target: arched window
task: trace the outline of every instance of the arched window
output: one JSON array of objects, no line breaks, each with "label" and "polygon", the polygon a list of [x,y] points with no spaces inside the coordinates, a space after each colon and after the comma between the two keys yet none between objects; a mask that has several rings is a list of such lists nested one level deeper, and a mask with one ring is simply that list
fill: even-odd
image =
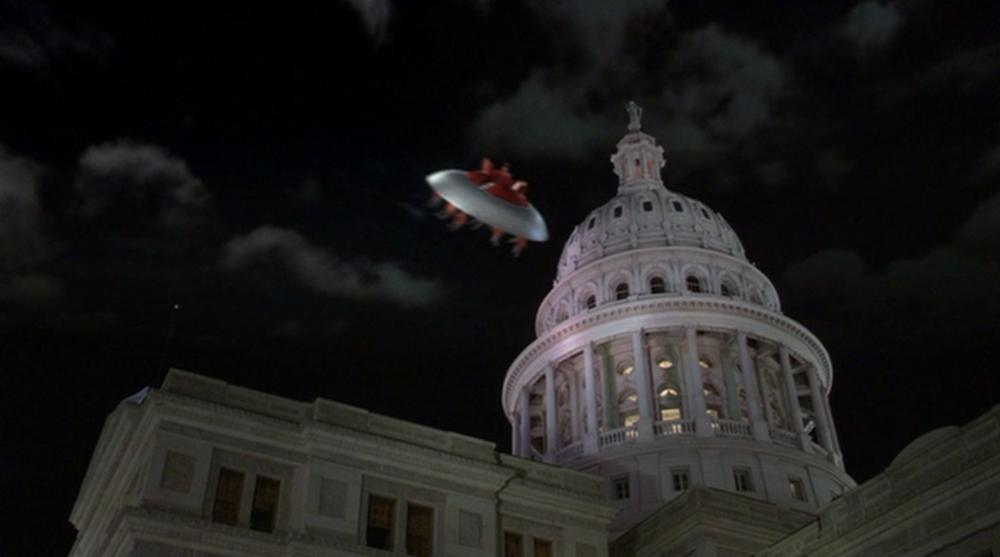
[{"label": "arched window", "polygon": [[722,296],[727,297],[735,297],[739,296],[739,288],[735,282],[730,278],[726,277],[722,282],[720,286],[720,292]]},{"label": "arched window", "polygon": [[626,300],[629,296],[629,288],[627,282],[620,282],[615,288],[615,300]]},{"label": "arched window", "polygon": [[592,309],[596,307],[596,299],[595,295],[591,294],[586,297],[585,302],[585,306],[587,310]]},{"label": "arched window", "polygon": [[557,312],[556,323],[560,323],[568,319],[568,313],[565,306],[560,306]]},{"label": "arched window", "polygon": [[650,287],[650,292],[653,294],[661,294],[666,292],[666,284],[663,278],[658,276],[655,276],[651,278],[649,283]]},{"label": "arched window", "polygon": [[704,383],[703,388],[704,400],[705,398],[706,413],[711,417],[717,419],[719,418],[722,410],[722,398],[717,388],[710,383]]},{"label": "arched window", "polygon": [[694,275],[688,275],[686,279],[686,286],[688,291],[692,293],[699,293],[703,292],[703,287],[702,282],[700,278]]},{"label": "arched window", "polygon": [[630,389],[622,392],[619,398],[618,404],[619,416],[619,421],[621,426],[632,426],[639,420],[638,403],[638,396],[635,391]]},{"label": "arched window", "polygon": [[661,421],[680,419],[682,417],[681,410],[681,399],[678,388],[672,382],[668,382],[661,385],[657,390],[657,394],[660,416]]}]

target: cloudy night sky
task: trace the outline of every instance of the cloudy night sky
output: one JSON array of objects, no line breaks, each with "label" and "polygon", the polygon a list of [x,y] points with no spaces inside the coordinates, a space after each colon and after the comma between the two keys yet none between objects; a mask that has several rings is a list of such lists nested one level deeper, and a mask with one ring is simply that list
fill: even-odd
[{"label": "cloudy night sky", "polygon": [[[500,410],[500,385],[508,365],[534,338],[534,312],[552,284],[562,244],[587,213],[613,196],[618,182],[607,159],[626,130],[624,103],[633,98],[645,108],[642,127],[665,147],[667,186],[722,212],[743,240],[749,258],[775,282],[786,314],[807,326],[826,344],[834,364],[833,410],[849,471],[860,482],[881,471],[911,439],[932,428],[967,422],[1000,401],[996,355],[1000,340],[1000,32],[997,3],[934,0],[841,2],[475,1],[334,0],[307,7],[172,1],[66,3],[0,0],[0,493],[5,494],[0,555],[67,555],[75,534],[67,519],[105,416],[123,399],[178,367],[295,399],[329,398],[431,426],[489,439],[509,451],[509,430]],[[519,259],[489,244],[486,230],[451,232],[428,211],[425,175],[441,168],[474,168],[482,155],[510,163],[515,176],[531,182],[531,202],[546,216],[553,241],[532,245]]]}]

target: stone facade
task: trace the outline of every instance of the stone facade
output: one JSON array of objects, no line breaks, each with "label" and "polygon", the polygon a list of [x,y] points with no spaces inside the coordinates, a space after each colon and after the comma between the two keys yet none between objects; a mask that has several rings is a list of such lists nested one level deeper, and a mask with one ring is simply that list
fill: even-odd
[{"label": "stone facade", "polygon": [[[411,505],[429,510],[430,522],[425,533],[431,547],[419,553],[434,556],[494,557],[506,533],[520,536],[528,557],[533,557],[534,540],[540,540],[559,556],[607,557],[607,525],[615,510],[603,499],[603,483],[595,477],[497,453],[494,444],[370,413],[361,409],[321,399],[308,403],[291,401],[178,370],[171,370],[161,388],[123,401],[107,420],[70,519],[79,531],[71,556],[215,556],[232,555],[303,556],[336,554],[387,555],[412,551],[407,515]],[[387,539],[390,550],[369,547],[369,506],[373,495],[392,502],[394,516]],[[260,478],[277,486],[277,493],[261,521]],[[240,477],[239,488],[226,500],[227,474]]]}]

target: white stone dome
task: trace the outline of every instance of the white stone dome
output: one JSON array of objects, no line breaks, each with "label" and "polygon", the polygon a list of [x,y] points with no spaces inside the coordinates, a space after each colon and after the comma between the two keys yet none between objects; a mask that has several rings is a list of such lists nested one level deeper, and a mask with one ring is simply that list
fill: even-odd
[{"label": "white stone dome", "polygon": [[667,190],[662,184],[652,183],[620,189],[618,194],[606,203],[589,213],[582,223],[574,229],[564,248],[558,264],[556,283],[573,272],[599,259],[633,249],[670,246],[702,248],[745,259],[744,249],[735,232],[721,215],[695,199]]}]

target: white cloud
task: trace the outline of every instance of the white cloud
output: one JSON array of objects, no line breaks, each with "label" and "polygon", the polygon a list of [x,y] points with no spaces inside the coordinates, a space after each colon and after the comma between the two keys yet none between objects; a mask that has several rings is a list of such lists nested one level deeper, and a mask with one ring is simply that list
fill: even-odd
[{"label": "white cloud", "polygon": [[414,276],[395,262],[370,263],[366,262],[345,262],[327,250],[313,244],[296,231],[272,226],[262,226],[245,235],[234,237],[224,246],[222,264],[226,268],[233,270],[244,269],[263,259],[275,260],[285,265],[299,283],[313,291],[334,298],[391,302],[410,307],[423,307],[436,302],[442,294],[440,285],[435,280]]},{"label": "white cloud", "polygon": [[83,212],[91,217],[115,209],[119,204],[145,208],[153,207],[154,217],[161,225],[171,228],[183,228],[195,222],[210,202],[210,195],[201,180],[192,174],[186,162],[170,154],[163,147],[124,140],[120,140],[89,147],[79,158],[79,173],[76,186],[83,198]]},{"label": "white cloud", "polygon": [[51,253],[51,245],[43,230],[44,215],[39,193],[39,177],[41,170],[39,165],[29,160],[11,156],[0,144],[0,268],[22,268],[31,266],[46,258]]},{"label": "white cloud", "polygon": [[860,51],[867,51],[886,47],[894,38],[902,23],[902,14],[894,4],[869,0],[858,4],[851,10],[840,30],[840,34],[849,41]]}]

